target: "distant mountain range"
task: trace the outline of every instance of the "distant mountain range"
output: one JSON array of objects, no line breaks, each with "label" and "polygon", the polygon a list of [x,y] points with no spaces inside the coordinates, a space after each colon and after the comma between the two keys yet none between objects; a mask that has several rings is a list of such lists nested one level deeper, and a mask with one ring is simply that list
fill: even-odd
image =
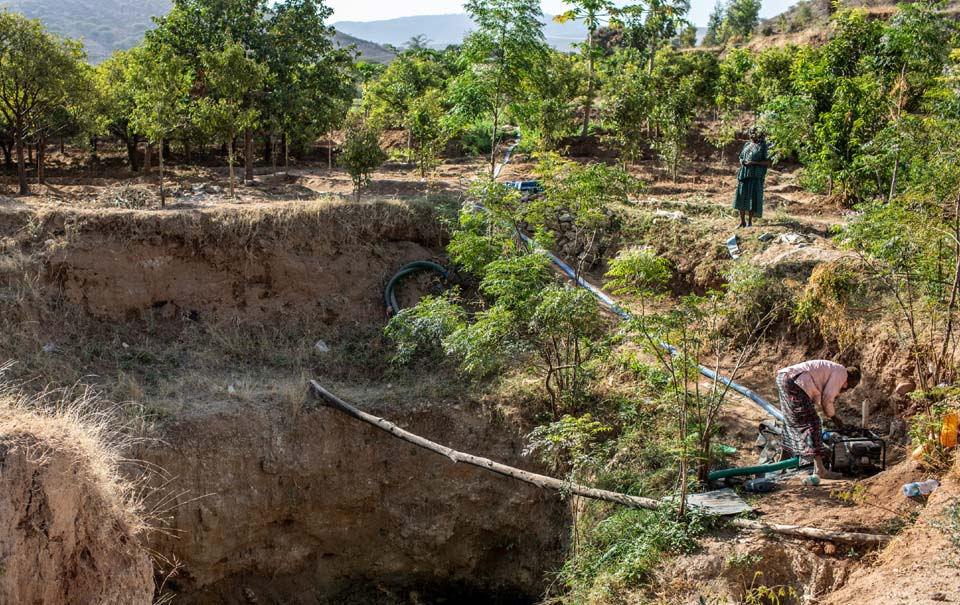
[{"label": "distant mountain range", "polygon": [[[374,41],[379,44],[390,44],[402,49],[415,36],[425,36],[429,47],[442,49],[451,44],[460,44],[468,31],[476,28],[467,14],[448,14],[444,15],[412,16],[379,21],[360,22],[354,21],[342,21],[332,24],[337,30],[362,39]],[[585,41],[587,32],[581,22],[555,23],[552,16],[546,15],[544,19],[544,33],[548,43],[555,48],[562,50],[569,50],[573,44]]]},{"label": "distant mountain range", "polygon": [[74,39],[82,38],[91,62],[98,63],[110,56],[114,50],[131,48],[141,41],[146,30],[155,27],[150,17],[167,14],[172,6],[172,0],[3,0],[0,5],[14,12],[18,12],[32,19],[41,19],[49,31]]},{"label": "distant mountain range", "polygon": [[[172,0],[1,0],[0,6],[22,14],[31,19],[41,19],[49,31],[71,38],[83,40],[90,62],[97,64],[109,57],[115,50],[132,48],[141,42],[146,31],[155,27],[151,17],[166,15],[172,7]],[[354,43],[363,60],[376,63],[388,62],[395,56],[392,52],[380,45],[342,33],[337,31],[333,42],[343,47]]]}]

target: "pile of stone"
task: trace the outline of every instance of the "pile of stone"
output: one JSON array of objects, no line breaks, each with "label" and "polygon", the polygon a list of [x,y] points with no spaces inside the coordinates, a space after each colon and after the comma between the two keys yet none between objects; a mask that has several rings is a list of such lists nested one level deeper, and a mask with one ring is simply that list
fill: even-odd
[{"label": "pile of stone", "polygon": [[[557,212],[555,220],[548,220],[544,227],[554,234],[555,240],[554,252],[569,263],[583,263],[583,269],[589,270],[602,261],[606,253],[614,247],[618,239],[620,224],[619,220],[611,210],[604,208],[602,212],[605,218],[600,221],[592,221],[588,224],[577,220],[576,216],[568,210]],[[535,230],[535,226],[523,224],[521,228],[531,233]]]},{"label": "pile of stone", "polygon": [[140,209],[153,207],[159,205],[159,195],[153,188],[145,185],[125,184],[108,188],[97,197],[97,205],[105,207],[111,207],[131,209]]}]

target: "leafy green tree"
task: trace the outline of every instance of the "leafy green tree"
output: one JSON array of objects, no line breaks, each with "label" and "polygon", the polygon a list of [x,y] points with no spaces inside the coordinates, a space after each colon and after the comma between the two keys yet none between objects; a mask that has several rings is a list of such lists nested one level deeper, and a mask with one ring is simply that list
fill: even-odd
[{"label": "leafy green tree", "polygon": [[655,87],[652,78],[647,71],[646,65],[641,65],[637,52],[633,48],[621,51],[606,80],[605,95],[608,100],[606,114],[611,132],[610,137],[617,145],[624,166],[639,161],[648,145],[650,132],[649,119],[655,99]]},{"label": "leafy green tree", "polygon": [[204,53],[202,60],[206,94],[197,104],[196,112],[200,126],[212,136],[227,146],[228,152],[229,188],[231,197],[235,197],[234,150],[234,141],[239,134],[256,126],[259,116],[259,111],[250,98],[260,87],[267,76],[267,67],[247,56],[247,51],[239,43],[227,41],[221,51]]},{"label": "leafy green tree", "polygon": [[582,20],[587,29],[587,39],[583,46],[583,51],[587,64],[587,86],[584,101],[581,137],[586,137],[588,133],[596,86],[595,79],[595,64],[598,50],[594,42],[597,30],[604,20],[608,20],[617,13],[616,5],[610,0],[564,0],[564,3],[573,7],[569,10],[554,17],[554,22],[563,23],[573,20]]},{"label": "leafy green tree", "polygon": [[709,16],[704,37],[702,41],[702,46],[716,46],[722,43],[721,36],[721,30],[725,17],[725,5],[723,0],[717,0]]},{"label": "leafy green tree", "polygon": [[541,19],[543,15],[539,2],[535,0],[469,0],[463,5],[478,28],[465,39],[461,57],[463,70],[452,87],[452,94],[462,114],[473,116],[488,115],[492,118],[490,166],[492,175],[496,164],[496,147],[502,118],[508,104],[520,95],[522,83],[539,56],[546,52]]},{"label": "leafy green tree", "polygon": [[372,173],[383,164],[387,157],[379,143],[379,133],[360,112],[356,112],[348,117],[346,124],[345,141],[339,160],[342,165],[350,175],[353,183],[355,197],[359,200],[363,188],[369,185]]},{"label": "leafy green tree", "polygon": [[721,31],[721,38],[724,42],[734,39],[749,39],[759,23],[759,12],[762,5],[762,0],[729,0],[725,10],[725,16]]},{"label": "leafy green tree", "polygon": [[427,174],[436,166],[443,151],[447,144],[453,137],[457,129],[457,125],[445,104],[446,98],[445,91],[436,88],[428,90],[421,96],[412,102],[406,122],[412,135],[416,142],[416,149],[415,154],[421,178],[426,178]]},{"label": "leafy green tree", "polygon": [[735,140],[737,132],[742,130],[741,115],[743,110],[754,105],[756,90],[749,84],[748,75],[754,68],[754,61],[752,53],[746,49],[732,48],[727,51],[726,55],[719,65],[719,77],[717,81],[715,101],[717,114],[719,118],[716,129],[710,139],[722,156],[723,150]]},{"label": "leafy green tree", "polygon": [[409,39],[405,45],[408,51],[420,51],[428,48],[431,41],[425,34],[417,34]]},{"label": "leafy green tree", "polygon": [[363,104],[375,126],[379,128],[402,127],[408,131],[407,145],[408,160],[412,154],[413,142],[413,133],[409,123],[413,104],[425,94],[428,89],[443,87],[449,75],[444,65],[430,57],[412,54],[402,55],[390,63],[380,77],[366,85],[364,89]]},{"label": "leafy green tree", "polygon": [[[269,68],[269,85],[263,100],[264,123],[270,125],[270,155],[275,159],[272,147],[277,135],[282,138],[285,170],[288,164],[290,141],[302,145],[314,141],[321,133],[328,133],[341,125],[353,99],[356,95],[356,76],[351,55],[348,50],[335,48],[331,41],[332,30],[323,23],[333,12],[319,0],[285,0],[274,5],[266,22],[266,49],[262,55]],[[328,145],[328,160],[332,165],[332,145]]]},{"label": "leafy green tree", "polygon": [[138,150],[138,146],[143,139],[143,133],[135,129],[131,118],[135,104],[135,91],[132,85],[133,78],[130,72],[134,64],[134,54],[143,50],[134,49],[127,51],[117,51],[108,59],[96,68],[96,80],[99,93],[97,100],[97,111],[101,118],[103,128],[122,142],[126,146],[128,162],[131,172],[138,172],[140,168]]},{"label": "leafy green tree", "polygon": [[678,34],[681,27],[690,24],[684,17],[690,11],[690,0],[641,0],[637,4],[625,11],[640,10],[643,15],[643,24],[642,33],[647,51],[648,61],[648,73],[653,73],[655,56],[663,44]]},{"label": "leafy green tree", "polygon": [[19,14],[11,13],[5,9],[0,15],[0,114],[11,128],[16,148],[19,191],[21,195],[29,194],[24,154],[24,138],[67,102],[71,92],[81,85],[85,73],[80,66],[84,58],[81,43],[58,37],[47,32],[39,20],[29,20]]},{"label": "leafy green tree", "polygon": [[148,44],[134,53],[134,63],[130,69],[133,94],[132,128],[143,133],[147,140],[156,144],[159,154],[160,188],[161,206],[165,205],[164,168],[164,142],[186,123],[189,112],[189,92],[194,82],[193,73],[186,61],[173,54],[172,49],[156,44]]},{"label": "leafy green tree", "polygon": [[521,129],[524,141],[530,142],[539,151],[554,151],[562,139],[575,130],[576,108],[575,100],[582,90],[583,74],[574,58],[564,53],[552,52],[543,55],[524,82],[522,98],[512,105],[510,112]]}]

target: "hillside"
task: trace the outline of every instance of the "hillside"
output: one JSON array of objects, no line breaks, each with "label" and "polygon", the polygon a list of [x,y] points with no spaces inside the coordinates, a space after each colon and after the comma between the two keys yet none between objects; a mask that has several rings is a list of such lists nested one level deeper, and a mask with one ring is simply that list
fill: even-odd
[{"label": "hillside", "polygon": [[[172,6],[172,0],[139,0],[133,3],[120,0],[9,0],[0,3],[4,7],[15,12],[19,12],[32,19],[41,19],[49,30],[67,37],[83,40],[91,63],[98,64],[110,56],[115,50],[132,48],[142,40],[145,32],[155,26],[152,17],[166,14]],[[344,47],[355,43],[362,60],[377,63],[389,61],[394,55],[380,45],[337,32],[334,39],[339,46]]]},{"label": "hillside", "polygon": [[153,27],[152,16],[165,14],[172,6],[171,0],[139,0],[135,3],[121,0],[10,0],[0,3],[4,7],[33,19],[40,18],[50,31],[72,38],[83,38],[90,61],[95,64],[104,61],[114,50],[131,48],[142,40],[144,32]]},{"label": "hillside", "polygon": [[[460,44],[465,33],[474,28],[473,23],[466,14],[448,14],[444,15],[413,16],[377,21],[362,22],[352,21],[341,21],[333,24],[337,30],[368,40],[372,40],[380,44],[391,44],[402,48],[413,36],[424,35],[428,38],[430,46],[441,49],[452,44]],[[563,24],[555,23],[552,16],[544,15],[544,33],[548,43],[553,47],[561,51],[569,50],[573,44],[583,41],[587,33],[581,22],[570,22]]]}]

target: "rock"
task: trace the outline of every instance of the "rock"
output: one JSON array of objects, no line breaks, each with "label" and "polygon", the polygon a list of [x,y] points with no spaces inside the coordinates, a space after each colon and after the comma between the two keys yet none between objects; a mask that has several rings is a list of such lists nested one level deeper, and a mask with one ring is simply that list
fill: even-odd
[{"label": "rock", "polygon": [[829,555],[831,556],[837,554],[837,546],[834,544],[829,542],[824,544],[823,551],[825,555]]},{"label": "rock", "polygon": [[324,340],[319,340],[315,343],[314,347],[316,351],[322,354],[330,353],[330,347]]},{"label": "rock", "polygon": [[575,219],[571,214],[567,213],[566,214],[562,214],[558,219],[558,220],[561,224],[566,223],[573,223]]},{"label": "rock", "polygon": [[916,384],[912,381],[904,381],[897,384],[894,390],[895,394],[900,396],[904,396],[916,390]]},{"label": "rock", "polygon": [[51,354],[58,352],[58,347],[53,343],[48,343],[42,346],[42,350],[46,353]]},{"label": "rock", "polygon": [[685,215],[680,211],[676,211],[672,212],[660,209],[654,212],[655,216],[669,219],[675,221],[685,221],[686,219]]}]

